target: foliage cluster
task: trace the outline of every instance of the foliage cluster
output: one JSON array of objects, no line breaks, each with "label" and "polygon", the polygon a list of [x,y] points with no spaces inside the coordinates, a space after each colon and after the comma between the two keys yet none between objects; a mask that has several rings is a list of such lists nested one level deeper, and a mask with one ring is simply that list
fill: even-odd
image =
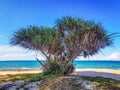
[{"label": "foliage cluster", "polygon": [[[26,28],[22,28],[16,32],[14,34],[11,40],[11,44],[14,45],[18,45],[26,49],[35,51],[37,53],[41,53],[46,57],[46,61],[45,65],[42,64],[44,68],[43,67],[43,72],[49,71],[47,72],[50,72],[54,70],[52,69],[56,70],[54,71],[55,73],[57,69],[63,74],[64,75],[71,73],[74,69],[73,62],[78,56],[88,57],[94,55],[104,48],[111,45],[112,43],[112,38],[113,34],[108,34],[100,22],[98,23],[91,21],[86,20],[76,17],[67,16],[56,20],[55,26],[53,27],[46,27],[40,26],[42,27],[34,26],[30,26]],[[56,69],[55,69],[56,67],[58,68]]]}]

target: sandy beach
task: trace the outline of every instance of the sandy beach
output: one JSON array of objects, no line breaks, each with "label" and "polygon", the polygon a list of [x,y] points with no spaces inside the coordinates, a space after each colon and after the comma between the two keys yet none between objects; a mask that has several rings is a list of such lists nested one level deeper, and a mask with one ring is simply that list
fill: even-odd
[{"label": "sandy beach", "polygon": [[[30,74],[35,73],[39,73],[43,71],[40,69],[7,69],[5,70],[0,70],[0,75],[4,75],[11,74],[9,75],[18,74],[25,74],[32,73]],[[107,73],[116,74],[120,75],[120,70],[108,69],[77,69],[74,71],[78,73],[79,71],[79,73],[82,72],[98,72],[101,73],[99,72],[103,73]]]},{"label": "sandy beach", "polygon": [[119,74],[120,76],[120,70],[110,69],[77,69],[74,71],[79,72],[87,71],[91,72],[89,71],[96,72],[109,73],[115,74]]},{"label": "sandy beach", "polygon": [[[99,77],[110,78],[115,80],[120,81],[120,70],[108,69],[76,69],[75,72],[74,72],[70,75],[80,76],[86,76],[95,77]],[[5,90],[7,89],[5,88],[9,88],[6,90],[15,90],[16,88],[21,86],[21,85],[25,86],[22,88],[29,88],[29,90],[37,90],[37,88],[39,88],[40,83],[41,85],[41,81],[37,81],[28,83],[26,85],[26,82],[18,80],[18,81],[11,82],[11,81],[6,82],[2,82],[0,85],[0,89]],[[0,70],[0,75],[2,80],[4,81],[4,79],[8,79],[9,77],[9,75],[13,75],[14,76],[16,74],[20,74],[18,75],[22,74],[26,74],[30,73],[29,74],[35,73],[39,73],[43,70],[39,69],[8,69],[4,70]],[[82,81],[82,79],[80,79],[81,84],[86,88],[90,90],[94,90],[92,89],[95,88],[96,83],[95,85],[94,82],[86,81],[88,80]],[[79,80],[78,78],[77,83]],[[18,77],[20,76],[15,76]],[[94,89],[97,90],[99,89]],[[73,77],[75,76],[71,76]],[[108,78],[107,80],[109,80]],[[31,88],[32,86],[32,89]]]},{"label": "sandy beach", "polygon": [[[83,76],[99,77],[110,78],[117,80],[119,80],[120,82],[120,70],[108,69],[76,69],[74,73],[72,73],[72,75]],[[0,75],[8,75],[23,74],[28,74],[39,73],[43,71],[40,69],[11,69],[13,70],[7,69],[9,70],[0,70]]]},{"label": "sandy beach", "polygon": [[84,76],[97,77],[101,77],[114,79],[120,81],[120,70],[108,69],[76,69],[76,71],[72,74],[79,76]]},{"label": "sandy beach", "polygon": [[39,73],[43,71],[40,69],[6,69],[4,70],[0,70],[0,75],[8,75],[9,73],[9,75],[22,74],[28,74]]}]

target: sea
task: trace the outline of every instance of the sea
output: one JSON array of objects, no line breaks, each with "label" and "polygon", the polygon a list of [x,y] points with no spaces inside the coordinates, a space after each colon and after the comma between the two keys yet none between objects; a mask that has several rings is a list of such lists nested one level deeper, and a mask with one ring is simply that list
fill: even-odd
[{"label": "sea", "polygon": [[[115,69],[120,70],[120,61],[96,61],[90,60],[86,61],[82,60],[84,61],[78,60],[73,62],[75,63],[74,64],[75,68],[82,69],[92,68],[95,69]],[[12,61],[0,61],[0,70],[7,69],[34,69],[41,68],[41,65],[39,63],[39,62],[38,62],[34,60],[35,61],[31,60],[20,60],[22,61],[18,60],[14,61],[10,60]],[[46,62],[43,60],[40,62],[44,63]]]}]

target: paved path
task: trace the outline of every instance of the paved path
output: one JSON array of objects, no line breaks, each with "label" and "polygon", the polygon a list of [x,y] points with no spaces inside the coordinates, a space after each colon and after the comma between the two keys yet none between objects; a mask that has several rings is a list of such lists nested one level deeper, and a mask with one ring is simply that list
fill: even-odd
[{"label": "paved path", "polygon": [[110,73],[101,72],[87,71],[76,71],[78,72],[74,72],[73,75],[84,76],[98,77],[101,77],[114,79],[120,81],[120,74],[116,74]]}]

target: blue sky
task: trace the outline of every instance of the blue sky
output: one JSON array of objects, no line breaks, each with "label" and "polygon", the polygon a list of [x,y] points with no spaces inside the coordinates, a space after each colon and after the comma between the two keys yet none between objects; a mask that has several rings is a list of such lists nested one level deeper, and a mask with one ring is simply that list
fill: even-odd
[{"label": "blue sky", "polygon": [[[110,33],[116,32],[120,32],[120,0],[0,0],[0,60],[17,59],[34,59],[34,56],[32,56],[33,54],[29,52],[27,54],[26,51],[18,47],[13,47],[9,46],[9,41],[15,31],[22,27],[25,27],[29,25],[36,25],[41,26],[39,25],[46,26],[54,26],[55,22],[55,19],[60,17],[69,15],[75,17],[73,16],[81,17],[88,20],[93,20],[97,22],[102,21],[103,23],[104,28]],[[120,60],[120,37],[118,37],[114,39],[114,45],[111,47],[107,48],[103,50],[104,55],[100,53],[93,58],[96,59],[108,59]],[[17,57],[21,55],[21,56],[23,58]],[[41,55],[39,57],[43,59]],[[82,59],[84,58],[80,58],[78,59]]]}]

